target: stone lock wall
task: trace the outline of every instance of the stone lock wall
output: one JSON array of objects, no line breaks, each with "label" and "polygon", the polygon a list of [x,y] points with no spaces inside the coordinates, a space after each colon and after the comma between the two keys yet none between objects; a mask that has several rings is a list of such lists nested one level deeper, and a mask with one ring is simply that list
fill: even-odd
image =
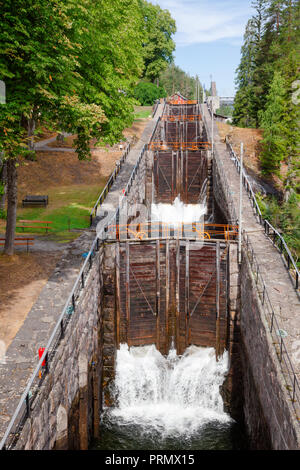
[{"label": "stone lock wall", "polygon": [[255,283],[247,257],[243,256],[241,271],[241,313],[240,318],[241,340],[241,353],[243,376],[243,408],[247,430],[251,440],[251,447],[260,449],[290,450],[299,448],[299,428],[286,386],[277,357],[261,303],[256,293]]},{"label": "stone lock wall", "polygon": [[34,450],[69,449],[87,449],[90,441],[94,437],[98,437],[102,394],[102,349],[103,339],[101,305],[101,298],[103,293],[102,266],[103,250],[101,246],[93,260],[93,265],[86,279],[85,287],[81,292],[75,310],[65,332],[65,336],[59,344],[39,392],[31,407],[31,413],[26,422],[16,446],[17,449]]}]

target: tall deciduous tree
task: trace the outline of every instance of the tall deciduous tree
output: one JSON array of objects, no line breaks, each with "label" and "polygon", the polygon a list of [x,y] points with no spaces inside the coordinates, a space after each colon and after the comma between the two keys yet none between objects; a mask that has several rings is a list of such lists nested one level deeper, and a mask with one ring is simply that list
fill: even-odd
[{"label": "tall deciduous tree", "polygon": [[68,12],[70,5],[68,1],[54,0],[7,0],[1,4],[2,17],[0,35],[0,77],[6,81],[6,105],[1,105],[0,124],[0,152],[4,151],[4,158],[7,163],[7,216],[5,253],[12,255],[14,250],[14,235],[16,224],[17,192],[17,168],[27,148],[35,122],[40,116],[45,123],[48,119],[55,125],[62,113],[66,122],[72,131],[77,127],[80,120],[87,141],[92,132],[100,131],[105,117],[101,107],[95,105],[91,108],[82,103],[76,91],[80,84],[80,76],[76,73],[77,59],[80,49],[80,45],[72,44],[69,37],[72,26]]},{"label": "tall deciduous tree", "polygon": [[158,80],[159,75],[173,59],[173,53],[175,49],[175,44],[172,38],[176,31],[176,24],[169,11],[161,9],[158,5],[154,5],[144,0],[139,0],[143,17],[144,24],[143,29],[143,54],[145,66],[144,76],[152,81]]},{"label": "tall deciduous tree", "polygon": [[79,27],[75,28],[74,37],[74,43],[79,42],[82,46],[78,61],[79,63],[78,71],[83,79],[83,85],[81,91],[81,97],[84,102],[97,104],[101,106],[107,119],[103,125],[101,138],[102,142],[114,143],[121,138],[123,129],[131,124],[133,119],[133,103],[132,92],[142,73],[144,64],[143,59],[142,40],[143,18],[138,0],[115,0],[111,2],[104,0],[84,0],[81,5],[86,9],[78,10],[76,0],[72,16],[76,19]]}]

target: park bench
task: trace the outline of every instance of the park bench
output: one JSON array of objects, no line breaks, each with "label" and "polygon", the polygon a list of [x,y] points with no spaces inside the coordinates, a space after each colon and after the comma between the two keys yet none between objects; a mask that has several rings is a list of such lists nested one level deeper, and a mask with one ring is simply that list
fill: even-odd
[{"label": "park bench", "polygon": [[25,227],[26,228],[44,228],[46,231],[46,233],[52,228],[48,225],[54,223],[51,221],[31,220],[20,220],[17,223],[22,225],[17,225],[17,228],[22,228],[24,232]]},{"label": "park bench", "polygon": [[22,201],[22,206],[24,207],[28,205],[42,205],[47,206],[48,202],[48,196],[46,195],[33,195],[35,196],[30,195],[26,195],[24,199]]},{"label": "park bench", "polygon": [[[17,246],[27,246],[27,253],[29,250],[29,246],[32,246],[34,243],[34,238],[30,237],[16,237],[14,240],[14,245]],[[3,238],[0,237],[0,246],[4,246],[5,242],[5,237]]]}]

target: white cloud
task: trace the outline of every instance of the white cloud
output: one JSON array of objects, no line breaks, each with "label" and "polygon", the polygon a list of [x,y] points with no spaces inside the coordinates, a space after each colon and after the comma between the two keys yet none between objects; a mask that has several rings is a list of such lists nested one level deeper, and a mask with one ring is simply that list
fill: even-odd
[{"label": "white cloud", "polygon": [[246,22],[253,13],[251,6],[251,0],[151,0],[155,3],[159,4],[161,8],[169,10],[177,25],[177,31],[175,39],[178,46],[182,46],[200,43],[206,43],[224,39],[231,39],[236,40],[243,36]]}]

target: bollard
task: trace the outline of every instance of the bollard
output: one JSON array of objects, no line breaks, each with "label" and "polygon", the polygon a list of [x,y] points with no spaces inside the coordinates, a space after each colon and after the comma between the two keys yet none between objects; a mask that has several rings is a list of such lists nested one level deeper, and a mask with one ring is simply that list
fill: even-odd
[{"label": "bollard", "polygon": [[[39,358],[40,360],[45,350],[45,348],[39,348],[38,355],[39,353]],[[42,362],[42,366],[43,368],[46,364],[45,358],[44,361]],[[42,376],[41,371],[40,369],[39,374],[39,375],[40,380]]]}]

